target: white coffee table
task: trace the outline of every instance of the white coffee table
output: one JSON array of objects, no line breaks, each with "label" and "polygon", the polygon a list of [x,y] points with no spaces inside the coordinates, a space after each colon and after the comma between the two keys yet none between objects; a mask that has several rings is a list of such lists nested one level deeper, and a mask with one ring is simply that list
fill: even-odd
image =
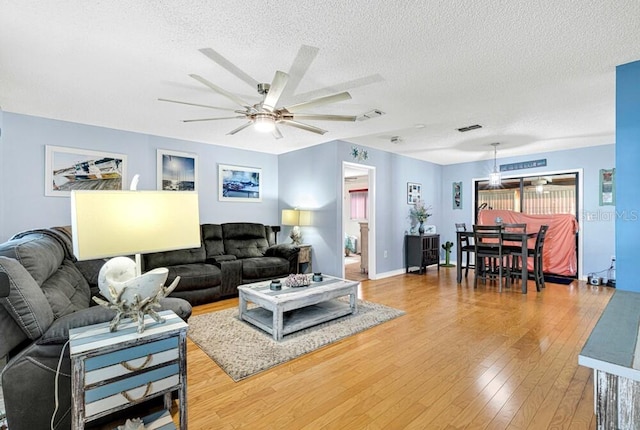
[{"label": "white coffee table", "polygon": [[[349,314],[357,313],[357,290],[359,282],[323,275],[323,281],[310,283],[308,287],[286,287],[282,278],[282,290],[270,290],[270,281],[265,281],[239,286],[239,318],[250,323],[271,334],[275,340],[282,340],[283,336],[302,329]],[[335,299],[343,296],[349,296],[349,303]],[[248,302],[256,303],[256,307],[248,309]]]}]

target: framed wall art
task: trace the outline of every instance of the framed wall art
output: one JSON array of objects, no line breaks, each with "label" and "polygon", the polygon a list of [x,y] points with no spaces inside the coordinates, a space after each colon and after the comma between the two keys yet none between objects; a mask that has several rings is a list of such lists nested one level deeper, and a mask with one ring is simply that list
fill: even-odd
[{"label": "framed wall art", "polygon": [[197,155],[193,154],[157,149],[157,189],[167,191],[196,191],[197,179],[198,160]]},{"label": "framed wall art", "polygon": [[462,209],[462,182],[453,182],[452,187],[452,192],[453,208],[454,210],[458,209]]},{"label": "framed wall art", "polygon": [[219,182],[218,186],[219,192],[219,201],[248,202],[262,202],[262,174],[261,169],[255,168],[218,164],[219,174]]},{"label": "framed wall art", "polygon": [[599,206],[615,205],[615,168],[611,169],[600,169],[599,174]]},{"label": "framed wall art", "polygon": [[421,200],[421,184],[417,183],[413,183],[409,182],[408,184],[407,182],[407,204],[415,204],[417,201]]},{"label": "framed wall art", "polygon": [[123,154],[94,151],[74,148],[46,145],[45,168],[45,196],[70,196],[71,190],[121,190],[126,177],[126,166],[127,156]]}]

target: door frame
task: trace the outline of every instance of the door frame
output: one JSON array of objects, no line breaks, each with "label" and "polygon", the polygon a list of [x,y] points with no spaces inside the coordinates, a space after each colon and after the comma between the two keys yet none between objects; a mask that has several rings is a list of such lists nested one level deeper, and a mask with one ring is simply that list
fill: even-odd
[{"label": "door frame", "polygon": [[376,201],[375,178],[376,168],[372,166],[344,161],[342,162],[341,191],[340,220],[341,230],[341,238],[338,251],[341,256],[342,266],[342,277],[344,278],[345,274],[344,255],[344,239],[346,231],[344,220],[344,206],[346,199],[345,179],[347,168],[354,168],[367,171],[368,181],[368,194],[369,212],[368,225],[369,229],[368,244],[368,279],[376,279],[376,256],[375,225]]}]

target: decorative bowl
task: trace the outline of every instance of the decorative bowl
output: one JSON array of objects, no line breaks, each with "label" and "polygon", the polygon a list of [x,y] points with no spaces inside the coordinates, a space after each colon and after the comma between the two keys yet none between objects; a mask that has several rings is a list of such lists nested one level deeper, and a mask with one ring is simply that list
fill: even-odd
[{"label": "decorative bowl", "polygon": [[290,274],[284,281],[285,286],[294,288],[299,287],[305,287],[310,285],[311,281],[310,276],[302,274]]}]

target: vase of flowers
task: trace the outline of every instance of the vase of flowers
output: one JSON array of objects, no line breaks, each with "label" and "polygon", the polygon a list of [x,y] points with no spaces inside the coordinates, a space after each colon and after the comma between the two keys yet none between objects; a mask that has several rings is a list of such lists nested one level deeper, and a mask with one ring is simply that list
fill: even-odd
[{"label": "vase of flowers", "polygon": [[415,201],[414,207],[410,209],[410,217],[419,223],[419,227],[418,231],[421,236],[424,232],[424,223],[432,214],[428,211],[432,210],[430,206],[426,206],[422,200]]}]

